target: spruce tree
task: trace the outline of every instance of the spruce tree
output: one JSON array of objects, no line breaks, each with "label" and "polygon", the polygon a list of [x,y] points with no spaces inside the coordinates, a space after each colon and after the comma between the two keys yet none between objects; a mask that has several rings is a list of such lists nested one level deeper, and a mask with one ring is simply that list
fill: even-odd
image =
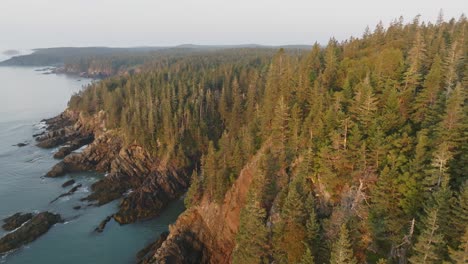
[{"label": "spruce tree", "polygon": [[440,252],[444,245],[443,237],[439,230],[438,220],[438,216],[439,212],[437,208],[432,208],[428,213],[423,226],[421,233],[418,238],[416,243],[413,247],[413,255],[409,258],[409,262],[415,264],[427,264],[440,262],[442,259]]},{"label": "spruce tree", "polygon": [[449,247],[450,257],[454,264],[467,264],[468,262],[468,225],[465,229],[464,235],[461,238],[461,243],[457,250],[455,250]]},{"label": "spruce tree", "polygon": [[249,191],[246,204],[241,211],[239,230],[236,236],[236,246],[233,253],[233,264],[245,264],[266,263],[267,257],[268,239],[267,235],[268,233],[264,222],[266,217],[266,211],[262,208],[253,191]]},{"label": "spruce tree", "polygon": [[314,258],[309,248],[307,248],[300,262],[300,264],[315,264]]},{"label": "spruce tree", "polygon": [[333,246],[331,254],[330,264],[357,264],[357,261],[354,255],[349,237],[349,233],[347,228],[345,224],[342,224],[340,230],[339,237]]}]

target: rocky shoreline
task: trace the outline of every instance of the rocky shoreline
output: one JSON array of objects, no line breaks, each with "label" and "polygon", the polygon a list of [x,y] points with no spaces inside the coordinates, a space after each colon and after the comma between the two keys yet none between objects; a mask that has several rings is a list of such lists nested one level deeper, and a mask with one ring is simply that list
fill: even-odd
[{"label": "rocky shoreline", "polygon": [[[78,113],[70,111],[64,111],[61,115],[44,121],[47,126],[46,133],[36,137],[37,145],[43,148],[51,148],[63,145],[53,157],[63,159],[52,168],[45,176],[50,177],[60,177],[71,172],[96,171],[107,175],[91,186],[92,193],[82,200],[95,205],[102,205],[117,199],[122,199],[118,210],[113,217],[119,224],[126,224],[155,217],[172,201],[180,197],[185,191],[188,186],[189,178],[185,171],[167,166],[162,166],[157,158],[152,156],[142,147],[134,144],[126,145],[118,132],[105,129],[105,114],[101,112],[92,117],[83,117]],[[88,145],[82,152],[78,153],[72,151]]]},{"label": "rocky shoreline", "polygon": [[[34,135],[38,147],[50,149],[59,148],[53,157],[60,160],[44,177],[63,177],[68,173],[87,171],[96,171],[106,175],[91,186],[91,194],[81,200],[86,203],[72,207],[76,210],[86,206],[99,206],[121,198],[118,211],[104,219],[93,231],[99,233],[103,232],[107,223],[113,219],[120,224],[127,224],[156,217],[163,211],[168,204],[183,195],[189,184],[188,169],[179,169],[168,165],[162,166],[159,160],[142,147],[134,144],[126,145],[117,131],[107,130],[105,126],[105,114],[101,112],[92,117],[84,117],[79,113],[68,110],[55,117],[43,120],[47,127],[44,132]],[[137,256],[137,263],[228,263],[234,246],[234,238],[237,231],[239,214],[246,192],[245,184],[249,184],[248,176],[252,173],[246,169],[228,193],[223,204],[219,205],[202,198],[201,203],[182,214],[174,225],[170,226],[170,233],[164,233],[155,241],[140,251]],[[18,213],[5,221],[6,230],[15,230],[0,239],[0,254],[8,252],[34,240],[46,232],[55,224],[63,221],[60,215],[45,212],[37,215]],[[51,203],[64,196],[72,195],[81,185],[75,184],[74,180],[67,180],[62,187],[71,187],[71,189],[54,199]],[[81,153],[73,151],[85,147]]]},{"label": "rocky shoreline", "polygon": [[64,222],[60,215],[48,212],[43,212],[33,216],[31,213],[25,214],[18,213],[5,219],[4,220],[7,226],[5,229],[8,230],[15,227],[12,231],[0,239],[0,255],[16,249],[35,240],[43,234],[45,234],[54,224]]},{"label": "rocky shoreline", "polygon": [[245,205],[248,191],[259,166],[259,158],[269,146],[268,142],[250,161],[242,170],[239,176],[225,196],[223,202],[219,204],[212,201],[206,196],[202,197],[199,204],[192,207],[179,216],[175,224],[170,226],[170,232],[166,237],[161,237],[139,254],[138,263],[143,264],[159,264],[210,263],[214,264],[219,263],[231,263],[231,259],[235,244],[235,238],[239,228],[241,208]]}]

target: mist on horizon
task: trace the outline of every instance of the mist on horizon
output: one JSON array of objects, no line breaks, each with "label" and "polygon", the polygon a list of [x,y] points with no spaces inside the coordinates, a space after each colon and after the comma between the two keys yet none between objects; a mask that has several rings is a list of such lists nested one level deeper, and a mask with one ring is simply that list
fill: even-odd
[{"label": "mist on horizon", "polygon": [[131,2],[123,0],[48,0],[3,0],[0,20],[0,51],[11,49],[24,49],[69,46],[103,46],[118,47],[141,46],[172,46],[190,43],[203,45],[226,44],[251,44],[276,45],[326,43],[331,36],[341,40],[360,35],[368,25],[372,30],[380,20],[386,25],[401,15],[409,22],[420,13],[422,21],[436,21],[441,7],[446,19],[457,18],[466,11],[467,3],[461,0],[435,1],[407,1],[399,0],[384,2],[367,0],[349,1],[324,1],[319,3],[303,0],[293,0],[286,3],[278,0],[269,1],[263,0],[254,1],[244,0],[230,2],[210,0],[191,1],[187,0],[163,1],[135,0]]}]

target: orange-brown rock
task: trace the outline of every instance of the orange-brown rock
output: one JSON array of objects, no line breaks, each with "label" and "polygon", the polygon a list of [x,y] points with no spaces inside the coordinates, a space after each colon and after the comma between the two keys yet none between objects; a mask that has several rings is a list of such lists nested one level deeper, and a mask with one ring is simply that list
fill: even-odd
[{"label": "orange-brown rock", "polygon": [[240,211],[245,204],[248,191],[253,180],[259,158],[258,153],[245,168],[241,172],[238,178],[230,189],[226,194],[222,204],[210,201],[206,196],[202,198],[201,204],[192,207],[180,216],[175,224],[170,226],[170,234],[166,240],[157,251],[155,251],[149,263],[231,263],[231,256],[235,246],[235,239],[239,226]]}]

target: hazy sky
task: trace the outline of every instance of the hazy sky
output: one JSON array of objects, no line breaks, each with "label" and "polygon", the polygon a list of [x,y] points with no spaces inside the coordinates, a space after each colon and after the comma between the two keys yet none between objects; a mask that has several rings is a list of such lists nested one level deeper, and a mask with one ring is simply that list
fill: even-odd
[{"label": "hazy sky", "polygon": [[381,20],[386,24],[401,15],[405,16],[405,21],[411,21],[416,14],[421,14],[423,20],[435,21],[440,9],[444,10],[445,18],[457,17],[468,10],[468,1],[464,0],[339,0],[325,0],[321,1],[307,0],[121,0],[0,0],[0,48],[29,48],[59,46],[155,46],[176,45],[185,43],[204,44],[238,44],[247,43],[270,44],[312,44],[316,41],[324,43],[332,36],[340,40],[352,35],[360,36],[367,25],[373,28]]}]

